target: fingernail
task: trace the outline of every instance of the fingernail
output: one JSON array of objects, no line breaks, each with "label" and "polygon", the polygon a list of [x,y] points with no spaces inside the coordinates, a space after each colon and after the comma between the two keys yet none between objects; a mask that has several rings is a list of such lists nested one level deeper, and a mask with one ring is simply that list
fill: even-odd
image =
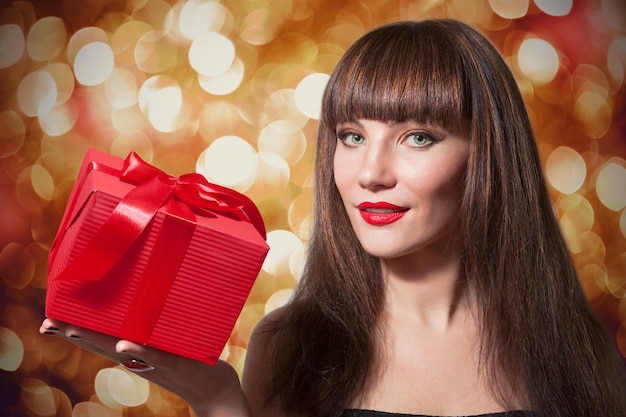
[{"label": "fingernail", "polygon": [[155,366],[150,365],[143,361],[138,359],[133,359],[125,361],[119,362],[120,365],[127,370],[133,372],[138,373],[150,371],[155,369]]}]

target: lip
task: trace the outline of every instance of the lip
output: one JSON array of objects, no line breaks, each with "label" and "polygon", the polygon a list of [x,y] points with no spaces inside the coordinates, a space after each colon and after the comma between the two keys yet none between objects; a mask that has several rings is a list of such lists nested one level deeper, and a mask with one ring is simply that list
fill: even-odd
[{"label": "lip", "polygon": [[377,226],[384,226],[395,222],[401,219],[409,209],[404,207],[402,207],[386,202],[363,202],[358,205],[359,213],[366,223]]}]

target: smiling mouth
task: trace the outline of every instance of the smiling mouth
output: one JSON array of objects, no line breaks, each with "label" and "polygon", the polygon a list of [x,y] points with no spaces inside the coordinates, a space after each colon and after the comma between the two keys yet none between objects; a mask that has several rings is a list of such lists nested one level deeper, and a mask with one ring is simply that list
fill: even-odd
[{"label": "smiling mouth", "polygon": [[381,226],[387,225],[395,222],[401,219],[406,214],[409,209],[384,202],[373,203],[365,202],[358,205],[357,207],[361,216],[365,222],[372,225]]}]

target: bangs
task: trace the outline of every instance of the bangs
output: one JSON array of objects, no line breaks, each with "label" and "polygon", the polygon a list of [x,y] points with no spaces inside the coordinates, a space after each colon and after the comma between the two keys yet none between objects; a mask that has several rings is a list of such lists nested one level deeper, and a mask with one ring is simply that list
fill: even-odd
[{"label": "bangs", "polygon": [[470,117],[466,85],[461,54],[457,42],[449,37],[444,30],[438,30],[437,25],[416,25],[410,21],[381,27],[362,38],[348,50],[338,65],[325,93],[322,118],[331,129],[341,123],[362,119],[403,122],[409,120],[428,125],[441,127],[451,131],[459,131]]}]

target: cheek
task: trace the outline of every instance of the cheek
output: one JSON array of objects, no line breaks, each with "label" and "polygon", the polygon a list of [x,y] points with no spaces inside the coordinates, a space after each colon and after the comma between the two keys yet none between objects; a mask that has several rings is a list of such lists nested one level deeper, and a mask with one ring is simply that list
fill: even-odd
[{"label": "cheek", "polygon": [[461,202],[463,191],[463,178],[465,170],[465,166],[455,171],[441,183],[438,191],[441,199],[442,199],[448,210],[451,210],[457,213]]},{"label": "cheek", "polygon": [[334,159],[333,170],[333,177],[335,185],[341,194],[342,188],[342,181],[343,183],[342,175],[341,171],[337,169],[337,164],[336,159]]},{"label": "cheek", "polygon": [[423,203],[430,202],[433,210],[456,210],[461,199],[463,190],[463,178],[465,171],[465,165],[460,166],[455,164],[438,163],[434,163],[423,167],[419,171],[413,170],[412,175],[407,176],[408,186],[412,191]]},{"label": "cheek", "polygon": [[345,158],[341,159],[342,158],[335,157],[333,161],[333,175],[335,184],[342,198],[344,198],[350,183],[355,172],[346,162]]}]

